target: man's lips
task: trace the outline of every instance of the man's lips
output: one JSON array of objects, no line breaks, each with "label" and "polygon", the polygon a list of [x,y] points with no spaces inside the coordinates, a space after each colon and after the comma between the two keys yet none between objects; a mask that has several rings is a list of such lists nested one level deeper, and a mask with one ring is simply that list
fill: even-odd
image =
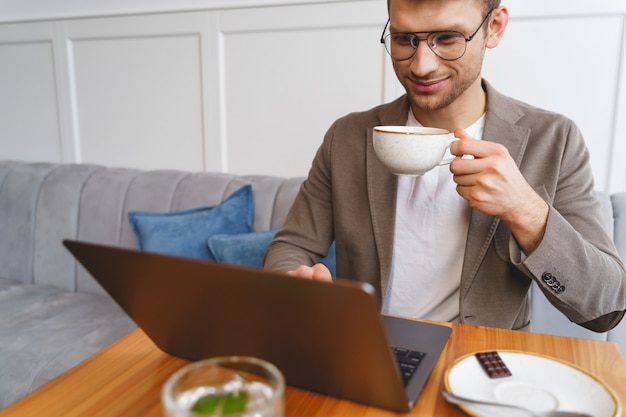
[{"label": "man's lips", "polygon": [[432,93],[436,92],[442,88],[446,81],[446,79],[442,79],[440,80],[430,81],[426,81],[410,80],[412,88],[419,93]]}]

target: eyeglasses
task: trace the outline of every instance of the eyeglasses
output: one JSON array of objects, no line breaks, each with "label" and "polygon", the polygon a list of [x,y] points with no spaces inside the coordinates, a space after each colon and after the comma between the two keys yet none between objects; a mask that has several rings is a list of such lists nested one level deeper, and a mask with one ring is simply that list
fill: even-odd
[{"label": "eyeglasses", "polygon": [[[395,32],[384,35],[391,20],[388,20],[381,36],[380,42],[385,45],[385,49],[394,60],[407,60],[412,58],[415,54],[420,41],[426,41],[427,45],[436,55],[442,59],[450,61],[460,59],[465,53],[467,45],[475,36],[488,19],[494,9],[491,9],[480,24],[473,34],[466,38],[463,33],[456,31],[414,32]],[[427,35],[421,38],[417,35]]]}]

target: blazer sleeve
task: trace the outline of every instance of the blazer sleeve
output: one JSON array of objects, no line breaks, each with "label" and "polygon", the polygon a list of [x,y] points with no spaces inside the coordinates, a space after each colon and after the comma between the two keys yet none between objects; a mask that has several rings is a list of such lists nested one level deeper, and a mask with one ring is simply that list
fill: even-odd
[{"label": "blazer sleeve", "polygon": [[295,269],[300,265],[313,265],[326,255],[333,240],[333,225],[332,196],[330,172],[330,160],[329,156],[334,128],[334,124],[327,133],[313,160],[311,168],[297,195],[282,227],[277,233],[269,246],[264,259],[264,268],[283,272]]},{"label": "blazer sleeve", "polygon": [[553,158],[554,163],[558,163],[558,179],[556,183],[535,190],[551,205],[544,237],[538,248],[526,258],[515,242],[511,237],[511,259],[518,268],[524,269],[533,277],[548,300],[572,321],[593,331],[604,332],[616,326],[623,317],[626,306],[626,272],[611,238],[608,234],[602,217],[600,203],[595,193],[588,152],[581,134],[572,122],[565,129],[563,147],[555,146],[559,155]]}]

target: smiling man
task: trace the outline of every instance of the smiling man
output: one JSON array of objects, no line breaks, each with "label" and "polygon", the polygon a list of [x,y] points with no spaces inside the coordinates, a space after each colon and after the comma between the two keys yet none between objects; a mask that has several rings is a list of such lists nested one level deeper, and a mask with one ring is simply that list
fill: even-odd
[{"label": "smiling man", "polygon": [[[492,0],[388,0],[388,22],[380,38],[407,93],[395,101],[364,112],[350,114],[336,121],[329,129],[281,231],[276,236],[266,253],[265,267],[302,277],[331,281],[329,270],[318,262],[335,239],[338,277],[370,282],[379,292],[383,313],[420,318],[517,329],[530,329],[529,286],[535,280],[551,303],[572,321],[595,331],[605,331],[617,325],[626,311],[626,272],[604,227],[584,140],[574,123],[567,118],[503,96],[481,77],[485,51],[498,45],[504,34],[509,18],[507,8]],[[393,176],[376,158],[372,143],[372,127],[379,125],[431,126],[454,131],[457,138],[449,150],[458,157],[448,166],[438,167],[419,177]]]}]

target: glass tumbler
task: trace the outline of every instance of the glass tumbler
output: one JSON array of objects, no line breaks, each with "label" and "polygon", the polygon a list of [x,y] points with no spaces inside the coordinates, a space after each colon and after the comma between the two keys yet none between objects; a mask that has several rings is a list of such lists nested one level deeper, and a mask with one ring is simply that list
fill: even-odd
[{"label": "glass tumbler", "polygon": [[273,364],[257,358],[241,356],[229,356],[212,358],[191,363],[174,373],[164,384],[161,395],[165,417],[284,417],[284,398],[285,383],[283,375]]}]

